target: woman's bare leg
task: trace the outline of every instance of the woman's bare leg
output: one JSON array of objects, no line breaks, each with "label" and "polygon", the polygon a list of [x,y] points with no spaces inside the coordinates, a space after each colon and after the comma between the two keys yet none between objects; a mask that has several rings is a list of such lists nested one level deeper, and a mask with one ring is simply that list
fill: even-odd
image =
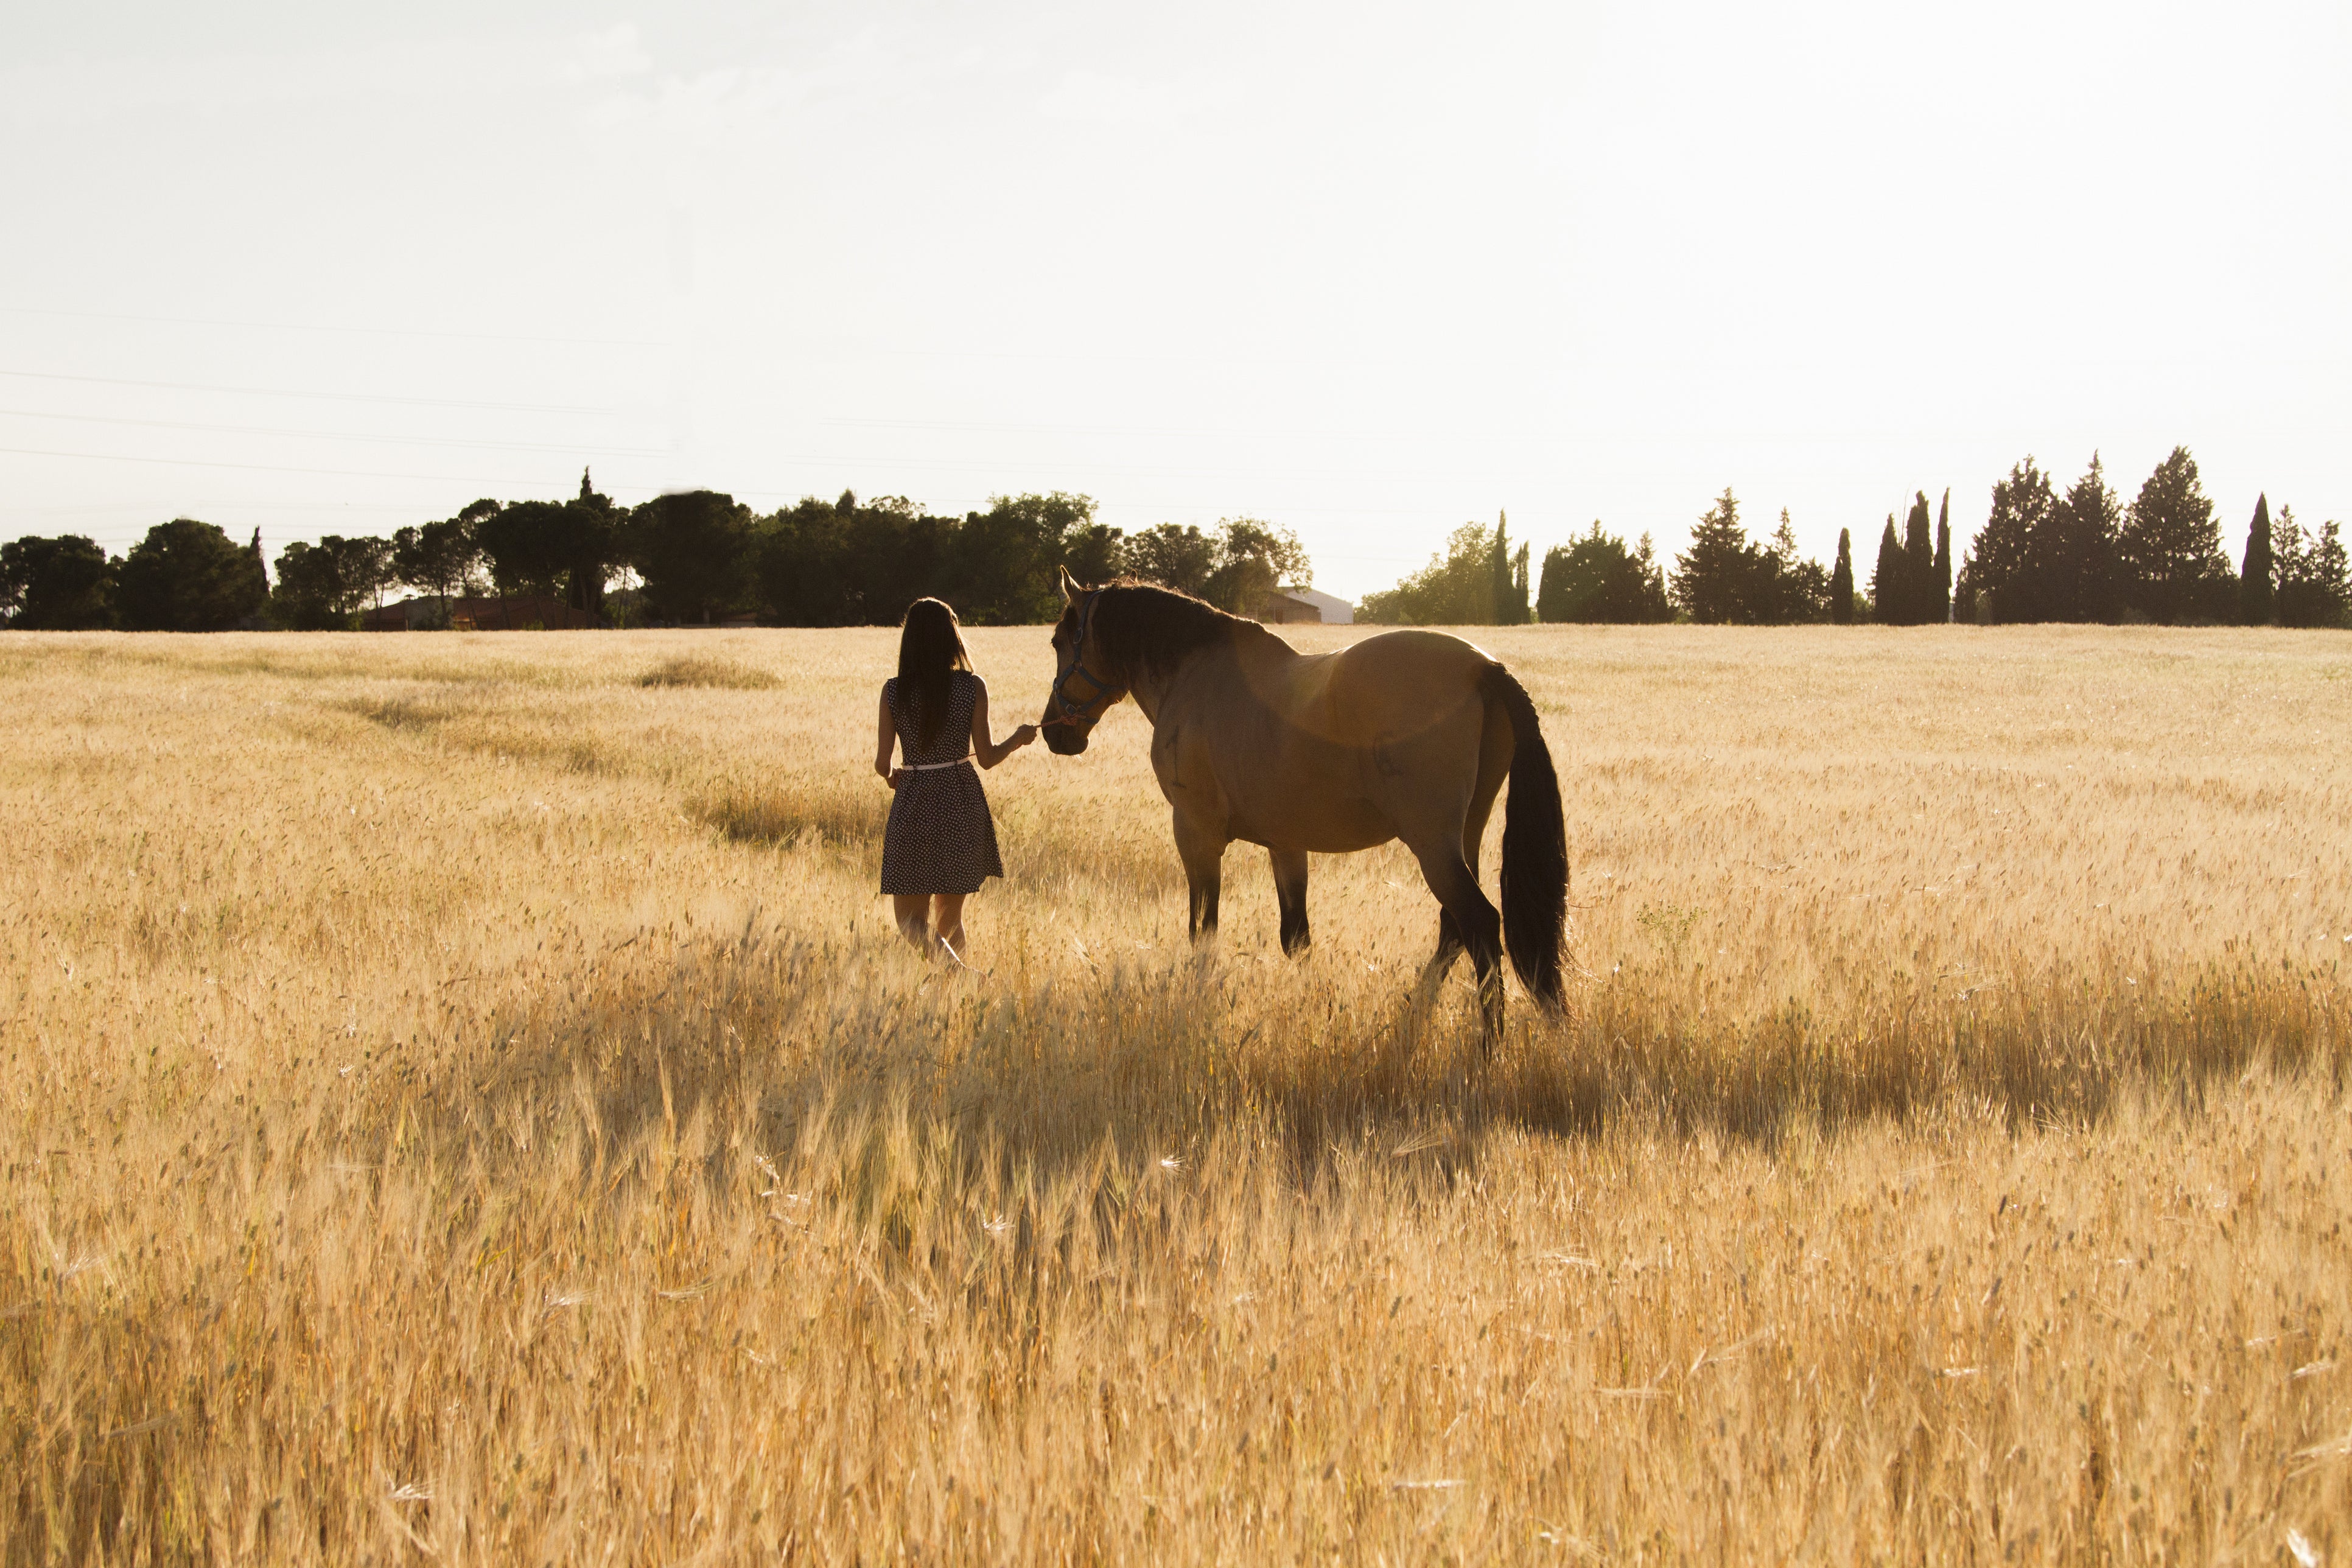
[{"label": "woman's bare leg", "polygon": [[965,938],[961,916],[966,894],[940,894],[935,896],[935,915],[933,926],[938,941],[961,961],[966,959]]},{"label": "woman's bare leg", "polygon": [[894,918],[903,936],[912,944],[929,955],[930,941],[927,920],[929,900],[927,895],[892,895]]}]

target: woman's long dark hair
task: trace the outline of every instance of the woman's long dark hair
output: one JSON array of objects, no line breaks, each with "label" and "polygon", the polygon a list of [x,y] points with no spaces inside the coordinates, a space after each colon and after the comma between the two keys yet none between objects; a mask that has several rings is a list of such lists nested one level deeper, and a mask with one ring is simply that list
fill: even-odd
[{"label": "woman's long dark hair", "polygon": [[954,610],[940,598],[925,597],[912,602],[904,615],[897,679],[897,692],[914,716],[919,741],[926,750],[934,743],[949,707],[951,670],[972,668]]}]

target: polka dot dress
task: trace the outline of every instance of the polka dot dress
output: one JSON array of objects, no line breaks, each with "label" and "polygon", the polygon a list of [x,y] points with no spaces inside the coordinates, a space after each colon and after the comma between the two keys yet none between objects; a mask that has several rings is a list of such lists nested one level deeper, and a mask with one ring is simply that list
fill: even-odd
[{"label": "polka dot dress", "polygon": [[887,896],[977,892],[986,878],[1003,876],[996,834],[975,763],[969,759],[973,710],[980,684],[971,672],[950,671],[949,710],[929,748],[922,746],[911,702],[901,702],[894,678],[883,689],[900,743],[899,765],[962,762],[956,765],[903,773],[894,796],[886,829],[880,890]]}]

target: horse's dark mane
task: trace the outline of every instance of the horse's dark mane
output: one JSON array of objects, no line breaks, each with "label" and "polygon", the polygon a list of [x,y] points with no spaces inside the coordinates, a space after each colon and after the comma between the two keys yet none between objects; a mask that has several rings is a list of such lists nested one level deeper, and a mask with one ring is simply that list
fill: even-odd
[{"label": "horse's dark mane", "polygon": [[1192,653],[1223,640],[1279,639],[1255,621],[1232,615],[1189,595],[1133,578],[1119,578],[1103,586],[1094,615],[1091,630],[1109,676],[1125,685],[1142,676],[1165,676]]}]

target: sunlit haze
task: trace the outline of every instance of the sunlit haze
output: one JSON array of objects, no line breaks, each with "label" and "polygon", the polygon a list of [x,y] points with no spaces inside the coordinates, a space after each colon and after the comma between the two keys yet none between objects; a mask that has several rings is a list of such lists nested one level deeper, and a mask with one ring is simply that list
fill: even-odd
[{"label": "sunlit haze", "polygon": [[1961,540],[1982,521],[1991,483],[2029,451],[2064,483],[2098,450],[2124,499],[2176,443],[2195,452],[2234,557],[2255,499],[2351,522],[2352,13],[2339,4],[1380,6],[968,5],[563,6],[482,1],[400,6],[14,5],[0,24],[0,536],[86,532],[117,552],[174,514],[285,542],[444,518],[475,498],[569,495],[584,464],[618,500],[707,485],[761,508],[849,488],[960,513],[1003,491],[1083,490],[1118,527],[1254,515],[1297,530],[1325,588],[1355,598],[1423,562],[1453,525],[1502,512],[1538,552],[1594,521],[1671,552],[1727,485],[1759,533],[1787,507],[1804,549],[1827,560],[1843,525],[1865,554],[1885,514],[1949,486]]}]

